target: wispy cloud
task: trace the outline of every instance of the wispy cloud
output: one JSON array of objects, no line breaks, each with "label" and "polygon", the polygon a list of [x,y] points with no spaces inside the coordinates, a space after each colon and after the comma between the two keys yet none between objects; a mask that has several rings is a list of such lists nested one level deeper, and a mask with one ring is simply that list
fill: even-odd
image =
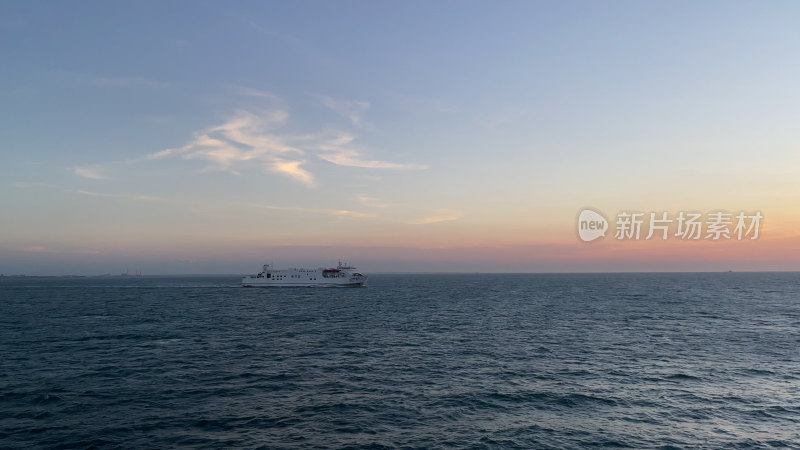
[{"label": "wispy cloud", "polygon": [[335,99],[329,96],[321,95],[319,97],[325,106],[336,113],[352,122],[356,127],[360,127],[364,126],[363,116],[370,107],[370,103],[363,101],[359,101],[339,99]]},{"label": "wispy cloud", "polygon": [[230,89],[234,94],[249,97],[253,97],[263,99],[267,99],[277,103],[283,103],[281,98],[277,95],[271,92],[259,89],[238,85],[229,85]]},{"label": "wispy cloud", "polygon": [[271,169],[275,172],[284,174],[308,186],[314,186],[315,183],[314,178],[309,172],[299,166],[306,161],[290,161],[278,159],[272,162]]},{"label": "wispy cloud", "polygon": [[394,163],[386,161],[362,159],[358,151],[351,149],[340,149],[336,151],[327,151],[318,155],[322,159],[337,165],[344,166],[367,168],[388,169],[414,169],[418,170],[427,168],[427,166],[422,165]]},{"label": "wispy cloud", "polygon": [[[341,166],[381,169],[426,169],[424,165],[398,163],[365,158],[362,151],[353,144],[357,135],[345,132],[312,133],[298,136],[283,133],[279,130],[289,121],[289,115],[285,108],[271,108],[254,111],[240,110],[222,124],[196,132],[192,140],[183,146],[154,152],[131,162],[159,160],[170,158],[207,161],[211,165],[205,170],[220,170],[239,175],[255,167],[286,176],[309,187],[316,186],[315,176],[306,166],[310,159],[317,158]],[[245,95],[270,98],[277,103],[280,99],[272,93],[241,87],[237,87]]]},{"label": "wispy cloud", "polygon": [[417,225],[424,225],[445,222],[458,220],[458,217],[454,215],[436,215],[409,221],[408,224]]},{"label": "wispy cloud", "polygon": [[86,166],[69,168],[75,175],[85,178],[96,180],[109,180],[112,178],[106,174],[103,168],[97,165]]},{"label": "wispy cloud", "polygon": [[349,210],[339,209],[337,210],[330,210],[328,213],[335,216],[340,217],[354,218],[358,219],[373,218],[376,216],[370,213],[365,213]]},{"label": "wispy cloud", "polygon": [[201,171],[223,171],[239,176],[259,170],[279,174],[308,187],[317,186],[317,179],[313,169],[323,161],[337,165],[373,169],[427,169],[425,165],[402,163],[374,159],[364,156],[370,152],[356,144],[357,134],[350,132],[325,130],[318,132],[291,134],[284,131],[284,127],[289,123],[290,116],[281,99],[271,92],[240,86],[232,86],[231,89],[242,95],[256,98],[269,106],[260,108],[238,109],[220,124],[196,131],[188,142],[181,146],[164,149],[114,163],[77,166],[68,169],[80,177],[98,180],[112,179],[107,173],[121,173],[120,165],[153,163],[164,160],[193,160],[207,164]]},{"label": "wispy cloud", "polygon": [[375,208],[385,208],[389,206],[389,204],[384,202],[379,198],[361,195],[357,197],[358,202],[365,206]]},{"label": "wispy cloud", "polygon": [[397,163],[385,161],[364,159],[361,155],[360,151],[354,147],[353,142],[357,135],[346,133],[339,133],[331,138],[321,141],[316,147],[319,152],[318,157],[324,160],[340,166],[346,166],[367,168],[388,169],[406,169],[419,170],[428,169],[425,165]]},{"label": "wispy cloud", "polygon": [[131,200],[138,201],[161,202],[175,202],[167,198],[147,195],[130,194],[107,193],[85,190],[74,190],[47,183],[35,182],[16,182],[12,184],[17,188],[24,189],[37,188],[54,189],[65,193],[107,198]]},{"label": "wispy cloud", "polygon": [[221,170],[240,175],[242,171],[250,167],[261,167],[272,172],[285,175],[308,186],[314,186],[314,176],[302,167],[306,160],[296,158],[306,152],[287,143],[285,138],[271,132],[284,124],[289,116],[285,110],[270,110],[256,114],[248,111],[240,110],[232,118],[220,125],[195,133],[194,139],[182,147],[158,151],[145,156],[146,160],[157,160],[172,157],[201,160],[211,163],[209,170]]},{"label": "wispy cloud", "polygon": [[168,202],[169,200],[165,198],[145,195],[127,194],[121,194],[103,193],[84,190],[78,190],[77,193],[83,195],[93,196],[100,197],[121,199],[141,201],[158,202]]},{"label": "wispy cloud", "polygon": [[256,207],[262,209],[282,211],[289,211],[314,214],[320,214],[338,217],[359,219],[374,218],[376,215],[369,213],[365,213],[351,210],[343,209],[313,208],[286,206],[278,206],[265,204],[249,203],[246,206]]}]

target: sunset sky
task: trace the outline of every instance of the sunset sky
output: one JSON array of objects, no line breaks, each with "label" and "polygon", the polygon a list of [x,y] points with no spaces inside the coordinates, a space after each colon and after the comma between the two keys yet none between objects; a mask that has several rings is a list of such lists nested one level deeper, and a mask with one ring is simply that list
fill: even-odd
[{"label": "sunset sky", "polygon": [[[412,271],[559,272],[741,270],[800,270],[800,2],[579,2],[487,1],[107,2],[6,1],[0,9],[0,273],[50,275],[120,273],[250,273],[267,261],[279,266],[321,266],[346,258],[365,272]],[[613,220],[618,212],[759,211],[764,217],[758,240],[614,240],[613,233],[588,244],[577,238],[576,217],[587,206]]]}]

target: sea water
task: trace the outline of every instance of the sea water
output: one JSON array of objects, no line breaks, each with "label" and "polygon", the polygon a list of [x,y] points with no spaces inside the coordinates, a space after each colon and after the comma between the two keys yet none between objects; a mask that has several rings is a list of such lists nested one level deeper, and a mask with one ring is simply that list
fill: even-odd
[{"label": "sea water", "polygon": [[0,448],[44,447],[99,448],[133,447],[262,448],[289,447],[514,448],[586,448],[609,447],[656,448],[800,448],[800,273],[708,273],[704,274],[543,274],[371,275],[367,288],[240,288],[236,277],[0,278]]}]

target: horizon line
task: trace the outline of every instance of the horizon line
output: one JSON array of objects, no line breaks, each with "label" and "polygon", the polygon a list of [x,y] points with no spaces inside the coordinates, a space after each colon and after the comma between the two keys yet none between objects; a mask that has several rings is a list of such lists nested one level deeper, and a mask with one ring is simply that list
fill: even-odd
[{"label": "horizon line", "polygon": [[[708,270],[706,271],[585,271],[563,272],[559,271],[547,272],[492,272],[470,271],[416,271],[412,272],[394,271],[365,272],[372,275],[495,275],[579,275],[583,274],[590,275],[641,274],[712,274],[735,273],[800,273],[800,270],[720,270],[714,271]],[[85,275],[73,274],[51,275],[17,274],[0,274],[0,278],[131,278],[152,278],[175,277],[240,277],[247,274],[239,273],[201,273],[197,274],[187,273],[169,273],[165,274],[141,274],[137,275],[123,274],[107,274]]]}]

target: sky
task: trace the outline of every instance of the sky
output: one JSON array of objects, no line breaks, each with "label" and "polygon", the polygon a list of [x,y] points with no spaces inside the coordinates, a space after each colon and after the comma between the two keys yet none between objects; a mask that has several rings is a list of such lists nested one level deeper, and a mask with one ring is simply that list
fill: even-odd
[{"label": "sky", "polygon": [[[171,1],[7,1],[0,8],[0,273],[46,275],[140,272],[144,274],[253,273],[268,261],[278,266],[328,266],[343,258],[366,272],[563,272],[800,270],[800,3],[787,1],[758,2],[420,1]],[[667,213],[674,220],[682,211],[763,214],[758,239],[685,240],[675,236],[675,222],[667,240],[614,238],[620,212]],[[579,238],[577,217],[585,207],[600,212],[610,224],[606,236],[588,243]]]}]

